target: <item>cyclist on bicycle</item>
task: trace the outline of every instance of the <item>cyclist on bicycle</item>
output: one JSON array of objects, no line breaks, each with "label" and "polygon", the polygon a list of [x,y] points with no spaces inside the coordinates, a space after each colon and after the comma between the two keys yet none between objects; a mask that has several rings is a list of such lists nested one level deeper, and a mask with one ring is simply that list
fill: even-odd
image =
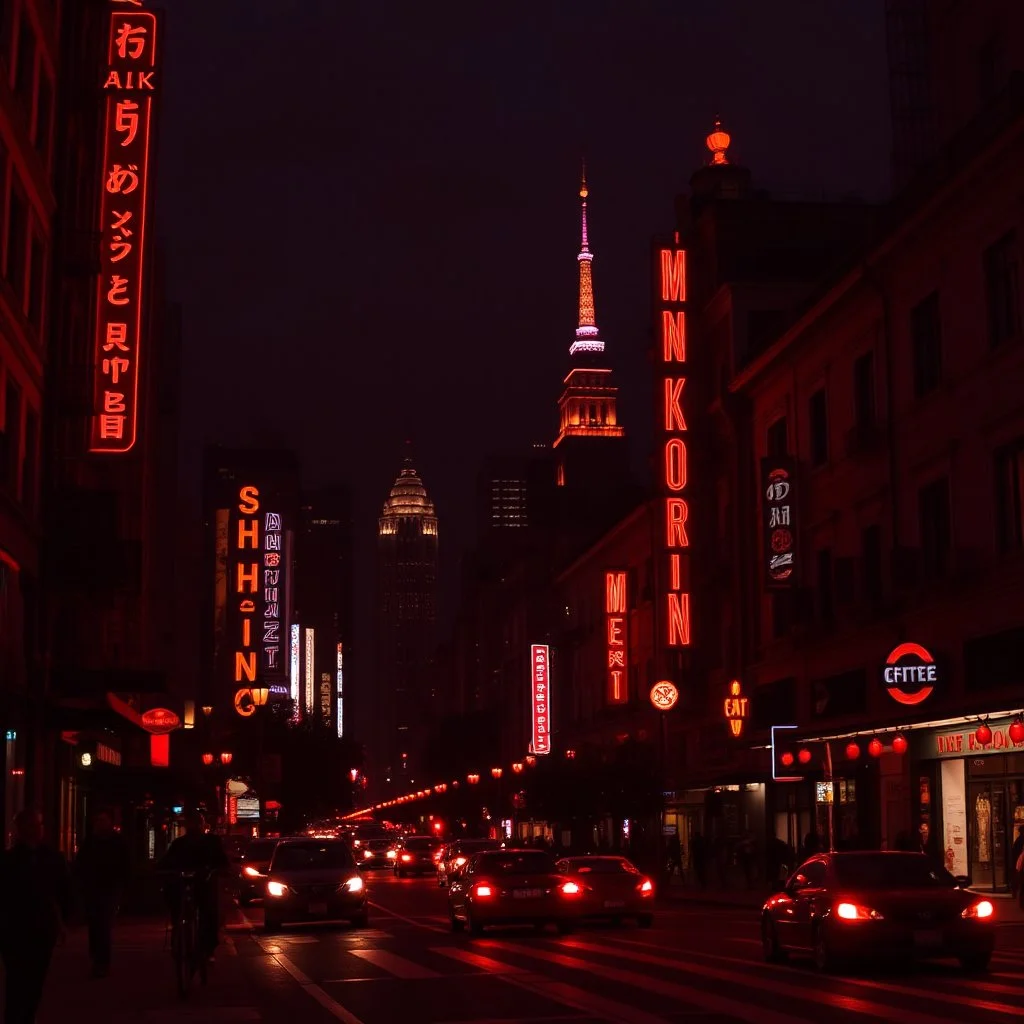
[{"label": "cyclist on bicycle", "polygon": [[[220,839],[208,831],[204,815],[197,811],[190,813],[186,821],[186,832],[172,843],[159,865],[159,871],[193,875],[196,908],[198,912],[201,948],[203,957],[211,957],[219,943],[219,895],[217,875],[228,868],[229,862]],[[182,879],[174,879],[165,889],[172,913],[176,913],[179,907]]]}]

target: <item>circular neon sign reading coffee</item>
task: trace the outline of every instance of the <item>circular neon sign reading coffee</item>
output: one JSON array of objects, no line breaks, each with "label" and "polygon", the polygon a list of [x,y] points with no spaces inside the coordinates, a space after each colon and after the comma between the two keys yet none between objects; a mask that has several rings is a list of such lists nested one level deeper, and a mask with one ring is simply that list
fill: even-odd
[{"label": "circular neon sign reading coffee", "polygon": [[932,694],[939,682],[938,669],[932,654],[922,645],[914,643],[903,643],[892,650],[887,658],[883,673],[883,682],[890,696],[899,703],[910,706],[920,704]]}]

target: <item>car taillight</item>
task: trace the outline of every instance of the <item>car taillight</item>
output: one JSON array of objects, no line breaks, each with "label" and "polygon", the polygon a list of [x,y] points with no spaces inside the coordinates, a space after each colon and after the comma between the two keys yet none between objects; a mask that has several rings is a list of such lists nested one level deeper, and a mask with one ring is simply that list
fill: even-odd
[{"label": "car taillight", "polygon": [[387,858],[391,859],[395,859],[398,853],[394,850],[387,850]]},{"label": "car taillight", "polygon": [[244,869],[244,874],[249,877],[256,878],[261,877],[261,873],[255,868],[251,866],[246,866]]},{"label": "car taillight", "polygon": [[564,895],[571,896],[579,895],[582,890],[580,885],[573,881],[566,881],[561,887],[561,891]]},{"label": "car taillight", "polygon": [[474,895],[479,898],[485,898],[493,896],[493,890],[491,886],[486,884],[477,884],[474,888]]},{"label": "car taillight", "polygon": [[457,867],[461,867],[465,865],[467,861],[465,857],[460,856],[455,859],[454,864]]},{"label": "car taillight", "polygon": [[994,916],[994,906],[989,900],[983,900],[963,910],[961,917],[965,919],[986,919]]},{"label": "car taillight", "polygon": [[653,884],[650,879],[646,879],[638,885],[638,891],[643,895],[653,895]]},{"label": "car taillight", "polygon": [[876,911],[867,907],[847,902],[839,902],[835,908],[835,913],[836,917],[844,921],[883,920],[883,915]]},{"label": "car taillight", "polygon": [[411,855],[404,853],[401,856],[401,860],[406,863],[411,861]]},{"label": "car taillight", "polygon": [[368,849],[364,851],[364,859],[368,859],[372,858],[373,855],[371,850]]},{"label": "car taillight", "polygon": [[342,883],[339,889],[343,889],[353,893],[363,891],[364,885],[362,878],[358,876],[353,876]]}]

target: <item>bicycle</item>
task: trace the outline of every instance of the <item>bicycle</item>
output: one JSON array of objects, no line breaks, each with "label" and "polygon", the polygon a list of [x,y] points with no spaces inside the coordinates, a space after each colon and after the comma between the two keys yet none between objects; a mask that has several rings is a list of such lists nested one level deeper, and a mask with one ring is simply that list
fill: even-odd
[{"label": "bicycle", "polygon": [[175,966],[175,978],[180,998],[186,998],[197,973],[203,986],[207,983],[208,955],[201,947],[201,913],[196,894],[197,872],[178,872],[175,876],[179,884],[177,890],[177,903],[171,923],[171,951]]}]

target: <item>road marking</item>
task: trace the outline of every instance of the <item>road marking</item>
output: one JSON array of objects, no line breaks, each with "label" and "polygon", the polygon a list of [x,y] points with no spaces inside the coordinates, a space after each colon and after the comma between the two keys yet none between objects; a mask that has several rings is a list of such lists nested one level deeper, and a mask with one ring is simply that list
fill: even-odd
[{"label": "road marking", "polygon": [[[864,999],[792,984],[763,975],[751,979],[751,987],[761,992],[768,992],[827,1005],[833,1008],[869,1015],[882,1020],[890,1019],[891,1007]],[[578,940],[563,940],[563,946],[606,956],[619,957],[717,980],[731,985],[736,983],[736,971],[717,968],[708,964],[676,960],[625,949],[613,949]],[[908,1008],[898,1011],[902,1024],[935,1024],[934,1014],[919,1013]],[[757,966],[751,960],[707,954],[699,954],[707,958],[747,966]],[[589,969],[598,968],[603,977],[614,978],[616,970],[605,965],[583,962]],[[755,1018],[745,1017],[748,1008],[742,1013],[735,1009],[718,1011],[750,1019],[767,1020],[762,1011],[760,1016]],[[652,980],[648,979],[645,983],[652,991],[657,991]],[[933,997],[942,1002],[944,993]],[[922,996],[922,992],[914,989],[913,995]],[[557,956],[549,956],[556,962],[561,962]],[[697,1002],[697,996],[685,996]],[[770,972],[778,974],[778,967]],[[779,1017],[778,1024],[786,1018]],[[746,1004],[736,1003],[737,1008]]]},{"label": "road marking", "polygon": [[418,928],[446,934],[450,934],[450,929],[441,928],[424,924],[417,920],[397,913],[377,903],[370,902],[369,905],[375,909],[384,913],[391,917],[404,922]]},{"label": "road marking", "polygon": [[[538,974],[525,974],[520,976],[495,975],[498,980],[524,990],[599,1017],[610,1024],[668,1024],[666,1019],[565,983],[552,980]],[[791,1018],[786,1024],[792,1024]]]},{"label": "road marking", "polygon": [[365,1024],[362,1020],[353,1014],[332,997],[320,986],[315,983],[307,976],[283,953],[273,953],[270,957],[284,969],[303,990],[333,1016],[345,1024]]},{"label": "road marking", "polygon": [[371,948],[369,949],[349,949],[349,953],[382,969],[401,979],[423,979],[440,977],[439,973],[385,950]]},{"label": "road marking", "polygon": [[519,974],[524,972],[519,967],[501,962],[474,952],[457,947],[434,947],[428,951],[438,954],[475,966],[481,970],[496,974]]}]

